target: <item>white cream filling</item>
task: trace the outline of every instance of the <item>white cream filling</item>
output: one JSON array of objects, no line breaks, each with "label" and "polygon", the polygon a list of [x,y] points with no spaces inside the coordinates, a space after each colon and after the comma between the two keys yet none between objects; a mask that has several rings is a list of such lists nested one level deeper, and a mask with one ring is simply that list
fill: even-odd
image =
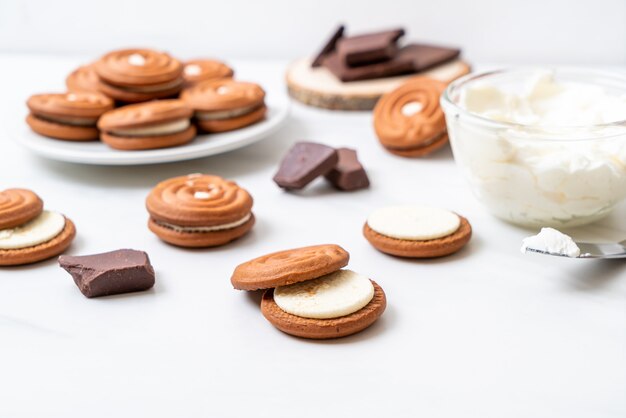
[{"label": "white cream filling", "polygon": [[188,233],[201,232],[212,232],[236,228],[237,227],[242,225],[249,221],[252,215],[253,214],[249,213],[243,218],[237,221],[225,224],[220,225],[208,226],[182,226],[171,224],[166,222],[158,221],[154,221],[159,225],[171,229],[177,232],[184,232]]},{"label": "white cream filling", "polygon": [[50,211],[43,211],[39,216],[23,225],[13,228],[0,230],[0,250],[6,250],[26,248],[38,245],[51,240],[61,233],[65,227],[65,217],[59,213]]},{"label": "white cream filling", "polygon": [[283,311],[303,318],[328,319],[342,317],[358,311],[367,305],[373,299],[375,290],[371,281],[366,277],[349,270],[340,270],[318,278],[290,285],[275,288],[273,296],[276,303]]},{"label": "white cream filling", "polygon": [[522,253],[526,253],[527,249],[532,249],[552,254],[561,255],[569,257],[578,257],[580,254],[580,249],[576,244],[571,237],[553,228],[542,228],[539,234],[532,236],[523,239],[521,250]]},{"label": "white cream filling", "polygon": [[181,119],[176,121],[142,127],[109,130],[109,132],[117,136],[155,136],[172,134],[184,131],[190,126],[190,119]]},{"label": "white cream filling", "polygon": [[459,229],[461,223],[459,216],[454,213],[447,210],[424,206],[412,205],[405,205],[401,206],[392,206],[379,209],[371,213],[367,220],[368,226],[377,233],[396,239],[421,241],[440,238],[451,235]]},{"label": "white cream filling", "polygon": [[255,106],[251,106],[237,109],[221,111],[195,111],[195,117],[200,120],[222,120],[244,115],[250,113],[260,107],[256,104]]}]

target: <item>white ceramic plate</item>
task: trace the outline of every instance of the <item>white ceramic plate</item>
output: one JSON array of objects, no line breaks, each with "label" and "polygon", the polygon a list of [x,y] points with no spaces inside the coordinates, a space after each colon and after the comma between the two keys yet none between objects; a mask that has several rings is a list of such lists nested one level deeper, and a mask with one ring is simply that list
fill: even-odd
[{"label": "white ceramic plate", "polygon": [[31,131],[24,121],[24,117],[11,118],[5,121],[8,134],[15,140],[27,147],[34,152],[44,157],[56,160],[77,163],[99,165],[135,165],[161,163],[189,160],[223,153],[247,146],[268,137],[280,128],[287,119],[289,112],[289,102],[285,99],[280,101],[267,101],[268,111],[265,119],[259,123],[237,130],[223,133],[198,135],[191,143],[181,146],[154,150],[132,151],[123,151],[115,150],[98,141],[88,142],[76,142],[57,140],[41,136]]}]

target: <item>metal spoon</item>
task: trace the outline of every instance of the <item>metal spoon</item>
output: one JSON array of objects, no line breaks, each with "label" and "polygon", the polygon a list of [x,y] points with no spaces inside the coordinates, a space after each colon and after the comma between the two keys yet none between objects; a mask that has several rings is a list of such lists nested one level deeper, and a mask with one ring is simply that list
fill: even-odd
[{"label": "metal spoon", "polygon": [[580,250],[580,255],[577,257],[570,257],[564,254],[552,253],[536,249],[530,247],[526,248],[526,252],[532,252],[547,255],[558,256],[570,258],[582,258],[607,259],[626,258],[626,239],[618,243],[597,243],[575,242]]}]

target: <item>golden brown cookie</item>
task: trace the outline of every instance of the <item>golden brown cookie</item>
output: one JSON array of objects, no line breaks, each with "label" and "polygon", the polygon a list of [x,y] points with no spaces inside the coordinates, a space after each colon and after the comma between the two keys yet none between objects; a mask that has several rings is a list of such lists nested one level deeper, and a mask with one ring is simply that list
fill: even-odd
[{"label": "golden brown cookie", "polygon": [[272,253],[254,259],[237,266],[231,278],[231,283],[235,289],[244,290],[254,290],[271,288],[300,282],[320,277],[338,270],[348,264],[349,254],[340,246],[332,244],[325,244],[294,249]]},{"label": "golden brown cookie", "polygon": [[423,156],[443,146],[447,141],[445,117],[439,103],[440,94],[445,90],[446,84],[440,81],[425,77],[413,77],[396,89],[382,96],[374,109],[374,127],[379,140],[384,147],[399,155],[406,156]]},{"label": "golden brown cookie", "polygon": [[264,103],[265,91],[257,84],[226,79],[202,82],[181,92],[181,97],[194,111],[194,115],[197,125],[203,130],[209,132],[221,132],[241,128],[263,119],[266,111]]},{"label": "golden brown cookie", "polygon": [[96,92],[77,92],[73,93],[53,94],[39,94],[31,96],[27,101],[27,105],[31,113],[27,117],[26,122],[36,133],[58,139],[71,140],[92,140],[98,138],[97,122],[100,116],[114,107],[113,101],[104,95]]},{"label": "golden brown cookie", "polygon": [[410,240],[393,238],[379,233],[373,230],[366,222],[363,227],[363,234],[370,244],[381,252],[401,257],[412,258],[431,258],[440,257],[452,254],[458,251],[468,243],[472,234],[472,229],[470,224],[467,219],[459,215],[460,221],[460,226],[455,232],[447,236],[428,240]]},{"label": "golden brown cookie", "polygon": [[69,92],[100,92],[101,88],[101,83],[93,64],[89,64],[78,68],[68,75],[65,81]]},{"label": "golden brown cookie", "polygon": [[37,217],[43,211],[43,202],[38,195],[31,191],[26,189],[8,189],[0,192],[0,230],[16,227],[25,223]]},{"label": "golden brown cookie", "polygon": [[220,61],[204,59],[197,59],[195,60],[191,60],[184,63],[183,75],[186,89],[200,82],[217,80],[227,78],[233,78],[234,72],[232,68]]},{"label": "golden brown cookie", "polygon": [[181,63],[166,53],[147,49],[124,49],[110,52],[99,59],[94,65],[95,70],[100,80],[99,91],[117,100],[124,102],[138,102],[161,98],[173,97],[181,90],[183,83],[183,67]]},{"label": "golden brown cookie", "polygon": [[414,149],[397,149],[385,147],[386,150],[395,155],[408,158],[416,158],[425,156],[430,154],[444,147],[448,142],[448,136],[447,132],[443,132],[440,136],[433,140],[430,144],[421,146]]},{"label": "golden brown cookie", "polygon": [[306,318],[290,314],[282,310],[275,302],[273,296],[273,289],[266,290],[261,301],[261,310],[265,318],[278,329],[288,334],[304,338],[315,339],[324,339],[344,337],[361,331],[373,324],[382,314],[386,307],[386,297],[382,288],[372,280],[374,288],[374,297],[366,306],[354,313],[341,317],[329,319],[318,319]]},{"label": "golden brown cookie", "polygon": [[180,145],[189,142],[195,137],[196,131],[190,120],[192,112],[181,100],[171,99],[140,103],[121,107],[106,113],[99,119],[98,126],[102,132],[101,140],[113,148],[125,150],[154,149]]},{"label": "golden brown cookie", "polygon": [[66,217],[65,220],[65,226],[61,232],[51,240],[31,247],[16,249],[0,249],[0,266],[24,265],[44,260],[58,255],[65,251],[70,245],[76,234],[76,229],[72,221]]},{"label": "golden brown cookie", "polygon": [[161,182],[151,191],[146,200],[146,208],[150,214],[149,227],[160,239],[172,244],[185,247],[211,247],[225,244],[246,234],[252,227],[255,221],[252,212],[253,200],[249,193],[234,182],[226,180],[218,176],[203,174],[190,174],[192,175],[177,177]]}]

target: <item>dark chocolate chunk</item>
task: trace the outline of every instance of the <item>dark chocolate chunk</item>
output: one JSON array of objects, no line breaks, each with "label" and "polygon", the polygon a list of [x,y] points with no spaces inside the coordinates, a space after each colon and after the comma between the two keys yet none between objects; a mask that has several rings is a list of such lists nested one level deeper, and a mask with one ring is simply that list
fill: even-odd
[{"label": "dark chocolate chunk", "polygon": [[63,255],[58,258],[59,265],[71,274],[80,291],[88,298],[146,290],[152,288],[155,282],[155,273],[148,256],[145,252],[128,249],[122,249],[105,253],[82,256],[71,256]]},{"label": "dark chocolate chunk", "polygon": [[308,184],[316,178],[324,175],[331,171],[338,161],[338,154],[334,148],[321,144],[309,142],[298,142],[291,148],[281,162],[279,169],[272,180],[281,187],[287,189],[302,189]]},{"label": "dark chocolate chunk", "polygon": [[459,57],[461,49],[422,44],[410,44],[403,48],[404,54],[412,57],[415,72],[423,71],[455,59]]},{"label": "dark chocolate chunk", "polygon": [[324,59],[327,55],[335,50],[337,41],[342,38],[345,29],[346,28],[342,25],[337,28],[333,34],[318,54],[313,61],[311,65],[313,67],[318,67],[322,65]]},{"label": "dark chocolate chunk", "polygon": [[393,59],[384,62],[356,67],[350,67],[344,64],[340,59],[337,52],[331,53],[324,61],[324,65],[336,76],[341,80],[345,82],[380,78],[413,73],[426,70],[457,58],[461,54],[459,49],[420,44],[411,44],[401,48]]},{"label": "dark chocolate chunk", "polygon": [[389,60],[393,58],[398,51],[397,41],[404,35],[405,31],[401,29],[392,30],[343,38],[338,41],[336,47],[339,58],[342,62],[349,66],[355,66],[366,65]]},{"label": "dark chocolate chunk", "polygon": [[338,78],[342,81],[347,82],[380,78],[406,74],[414,72],[414,65],[412,57],[408,57],[402,54],[404,48],[402,48],[394,58],[390,60],[373,64],[356,67],[351,67],[347,65],[342,61],[337,52],[330,53],[324,60],[323,64],[327,68]]},{"label": "dark chocolate chunk", "polygon": [[336,150],[339,156],[337,165],[326,175],[326,179],[332,183],[337,189],[348,191],[356,190],[369,187],[369,180],[366,171],[358,160],[356,150],[347,148],[340,148]]}]

